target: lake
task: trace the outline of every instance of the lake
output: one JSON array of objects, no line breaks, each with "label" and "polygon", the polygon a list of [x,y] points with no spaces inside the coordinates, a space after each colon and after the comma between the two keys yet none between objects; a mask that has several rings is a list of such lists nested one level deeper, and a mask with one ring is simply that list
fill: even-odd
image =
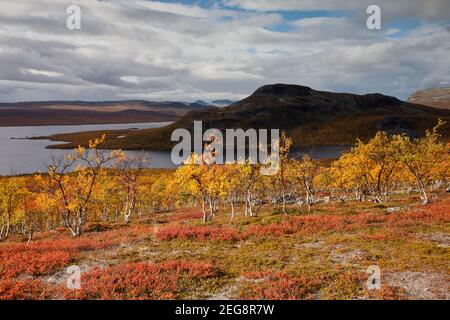
[{"label": "lake", "polygon": [[[50,163],[52,156],[59,156],[70,152],[70,150],[62,150],[46,149],[46,146],[61,143],[56,141],[23,139],[27,137],[43,136],[47,136],[59,133],[68,133],[85,131],[100,130],[141,129],[161,127],[170,124],[170,122],[159,122],[155,123],[110,124],[92,125],[49,126],[0,127],[0,175],[10,175],[41,172],[46,172],[46,163]],[[158,151],[148,152],[150,156],[151,160],[149,167],[156,168],[172,168],[177,167],[170,161],[170,152]],[[127,155],[134,151],[126,151]]]},{"label": "lake", "polygon": [[[46,164],[50,163],[52,156],[59,156],[70,152],[70,150],[64,150],[46,149],[46,146],[61,143],[56,141],[23,139],[28,137],[45,136],[61,133],[66,133],[99,130],[143,129],[161,127],[170,124],[170,122],[156,122],[154,123],[112,124],[90,125],[47,126],[0,127],[0,175],[8,175],[25,174],[39,172],[46,172]],[[294,154],[295,157],[299,157],[304,153],[309,153],[312,157],[317,159],[328,158],[336,158],[349,147],[341,146],[317,146],[309,148],[298,148]],[[169,151],[147,151],[150,158],[149,168],[176,168],[176,165],[172,163]],[[131,154],[136,151],[125,151],[126,154]]]}]

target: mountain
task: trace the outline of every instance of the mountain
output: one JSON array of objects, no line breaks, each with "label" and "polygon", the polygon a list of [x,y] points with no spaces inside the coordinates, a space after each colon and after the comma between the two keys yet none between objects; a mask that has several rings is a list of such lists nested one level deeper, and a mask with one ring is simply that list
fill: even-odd
[{"label": "mountain", "polygon": [[188,112],[194,110],[206,108],[208,106],[198,103],[170,102],[171,101],[157,102],[138,100],[128,100],[126,101],[103,101],[97,102],[75,101],[52,101],[32,102],[0,103],[0,126],[48,125],[63,125],[94,124],[147,122],[173,121]]},{"label": "mountain", "polygon": [[294,139],[294,144],[298,146],[314,144],[324,145],[353,143],[356,138],[366,139],[372,137],[377,131],[382,130],[392,134],[405,132],[411,136],[418,136],[436,123],[438,118],[449,119],[450,112],[402,101],[396,98],[375,93],[363,95],[317,91],[305,86],[278,84],[262,86],[248,97],[227,107],[202,110],[190,112],[176,121],[172,126],[176,128],[180,127],[190,129],[194,120],[202,120],[204,128],[216,128],[220,129],[233,128],[277,128],[288,130]]},{"label": "mountain", "polygon": [[230,105],[235,102],[237,101],[235,101],[224,99],[220,100],[214,100],[210,103],[215,106],[222,107]]},{"label": "mountain", "polygon": [[[280,84],[274,84],[261,87],[248,97],[227,107],[221,108],[209,108],[191,111],[187,113],[172,124],[162,128],[142,130],[131,132],[124,138],[116,139],[117,134],[113,132],[108,133],[109,138],[102,147],[111,148],[162,150],[169,150],[175,144],[169,141],[173,130],[177,128],[185,128],[192,131],[194,119],[203,121],[203,130],[210,128],[224,129],[231,128],[276,128],[285,130],[293,139],[294,147],[317,145],[346,145],[353,144],[357,139],[368,140],[378,131],[382,130],[392,134],[397,133],[405,133],[413,137],[422,135],[426,129],[432,128],[440,117],[449,123],[450,117],[450,110],[443,110],[402,101],[396,98],[376,93],[363,95],[317,91],[305,86]],[[87,136],[91,138],[99,134],[94,132],[90,135],[84,135],[84,140],[79,137],[59,135],[54,137],[55,140],[85,143]],[[448,125],[442,130],[445,138],[450,136]]]},{"label": "mountain", "polygon": [[445,109],[450,109],[450,87],[443,87],[441,88],[435,88],[425,89],[417,91],[411,95],[408,99],[408,101],[413,103],[417,103],[433,107]]},{"label": "mountain", "polygon": [[195,104],[203,106],[208,106],[210,105],[206,102],[202,100],[198,100],[193,103],[194,104]]}]

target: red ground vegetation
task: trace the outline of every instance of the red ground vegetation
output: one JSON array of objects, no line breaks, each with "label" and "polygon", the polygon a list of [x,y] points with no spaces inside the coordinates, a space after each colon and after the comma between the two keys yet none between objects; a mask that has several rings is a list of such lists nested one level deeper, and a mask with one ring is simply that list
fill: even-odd
[{"label": "red ground vegetation", "polygon": [[240,236],[238,232],[235,228],[220,226],[202,226],[182,225],[175,224],[160,228],[159,228],[157,232],[157,237],[161,240],[171,240],[175,239],[186,240],[209,240],[230,241],[234,241],[240,239]]},{"label": "red ground vegetation", "polygon": [[8,242],[0,245],[0,299],[34,299],[45,298],[55,294],[55,288],[41,281],[33,278],[38,276],[49,275],[55,273],[66,267],[80,256],[83,252],[87,251],[104,249],[118,244],[134,242],[149,234],[152,227],[144,225],[137,225],[96,233],[86,233],[82,237],[76,238],[68,237],[66,232],[61,230],[45,234],[48,238],[44,239],[42,234],[37,238],[41,240],[32,241],[28,246],[25,242]]},{"label": "red ground vegetation", "polygon": [[196,281],[214,276],[216,273],[211,264],[202,262],[172,261],[168,261],[159,264],[147,263],[141,263],[127,264],[110,267],[103,269],[97,268],[87,273],[82,276],[82,289],[75,291],[67,291],[66,298],[85,299],[172,299],[177,298],[179,294],[183,292],[185,284],[191,281]]},{"label": "red ground vegetation", "polygon": [[295,276],[285,272],[278,272],[265,271],[259,272],[245,273],[244,275],[247,279],[251,280],[241,289],[240,298],[244,299],[265,300],[287,300],[310,299],[314,298],[322,283],[322,279],[314,278],[314,279],[303,276]]},{"label": "red ground vegetation", "polygon": [[14,299],[18,300],[37,299],[52,299],[58,294],[59,288],[52,287],[43,282],[39,280],[27,279],[22,280],[8,279],[0,280],[0,300],[9,300]]},{"label": "red ground vegetation", "polygon": [[346,232],[370,226],[382,226],[389,229],[401,229],[410,226],[426,225],[432,223],[445,223],[450,221],[450,201],[442,201],[426,206],[421,206],[417,209],[403,212],[390,214],[365,212],[351,215],[340,215],[336,214],[328,215],[311,215],[291,217],[286,217],[283,222],[264,225],[252,225],[245,228],[241,231],[234,227],[224,226],[198,226],[174,224],[159,228],[157,232],[157,237],[161,240],[171,240],[175,239],[186,240],[211,240],[230,241],[265,238],[268,236],[280,237],[279,236],[297,233],[308,235],[323,232],[332,231],[334,232],[339,231]]}]

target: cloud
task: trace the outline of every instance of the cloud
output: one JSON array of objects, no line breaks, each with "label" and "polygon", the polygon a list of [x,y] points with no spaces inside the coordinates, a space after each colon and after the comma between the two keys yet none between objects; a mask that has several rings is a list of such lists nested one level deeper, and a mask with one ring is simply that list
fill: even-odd
[{"label": "cloud", "polygon": [[330,11],[353,11],[365,14],[365,9],[370,5],[374,4],[380,6],[383,13],[391,19],[406,18],[417,18],[423,20],[445,20],[450,19],[449,1],[447,0],[387,0],[378,0],[376,1],[370,0],[292,0],[225,0],[224,2],[227,6],[245,9],[265,12],[272,11],[317,11],[321,10]]},{"label": "cloud", "polygon": [[213,16],[229,16],[233,15],[233,11],[214,9],[216,8],[208,9],[204,9],[196,5],[186,5],[175,3],[171,3],[156,1],[130,1],[128,5],[133,6],[137,8],[146,9],[163,12],[170,13],[177,15],[200,18],[205,18]]},{"label": "cloud", "polygon": [[355,10],[361,1],[323,1],[253,0],[209,1],[210,6],[157,1],[102,1],[84,0],[72,1],[82,8],[82,30],[69,30],[65,27],[67,0],[43,0],[27,1],[3,0],[0,16],[0,101],[81,99],[86,100],[145,99],[164,100],[186,100],[241,99],[263,84],[281,82],[301,84],[324,90],[359,92],[380,92],[404,98],[419,88],[450,83],[449,31],[447,22],[441,18],[449,12],[442,7],[442,1],[412,1],[408,6],[390,5],[389,13],[403,17],[407,15],[400,8],[421,18],[416,27],[406,31],[393,27],[377,31],[366,30],[364,19],[351,15],[287,18],[285,13],[290,10]]},{"label": "cloud", "polygon": [[63,74],[62,73],[44,70],[28,69],[21,69],[20,72],[24,74],[39,75],[41,75],[52,78],[57,77],[63,76]]}]

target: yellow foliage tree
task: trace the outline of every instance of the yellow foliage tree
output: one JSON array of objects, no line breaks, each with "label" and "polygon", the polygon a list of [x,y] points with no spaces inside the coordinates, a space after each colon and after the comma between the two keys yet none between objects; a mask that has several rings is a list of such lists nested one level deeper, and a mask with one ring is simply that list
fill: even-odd
[{"label": "yellow foliage tree", "polygon": [[[97,146],[105,140],[105,134],[102,137],[89,142],[89,149],[80,146],[76,148],[74,153],[68,154],[57,158],[53,158],[52,164],[48,165],[48,174],[50,190],[54,190],[53,195],[57,198],[61,205],[63,210],[63,219],[65,226],[69,229],[73,236],[80,236],[82,232],[82,227],[87,220],[88,208],[91,203],[97,181],[103,170],[105,165],[121,156],[121,151],[105,151],[97,149]],[[69,172],[73,169],[72,173]]]}]

